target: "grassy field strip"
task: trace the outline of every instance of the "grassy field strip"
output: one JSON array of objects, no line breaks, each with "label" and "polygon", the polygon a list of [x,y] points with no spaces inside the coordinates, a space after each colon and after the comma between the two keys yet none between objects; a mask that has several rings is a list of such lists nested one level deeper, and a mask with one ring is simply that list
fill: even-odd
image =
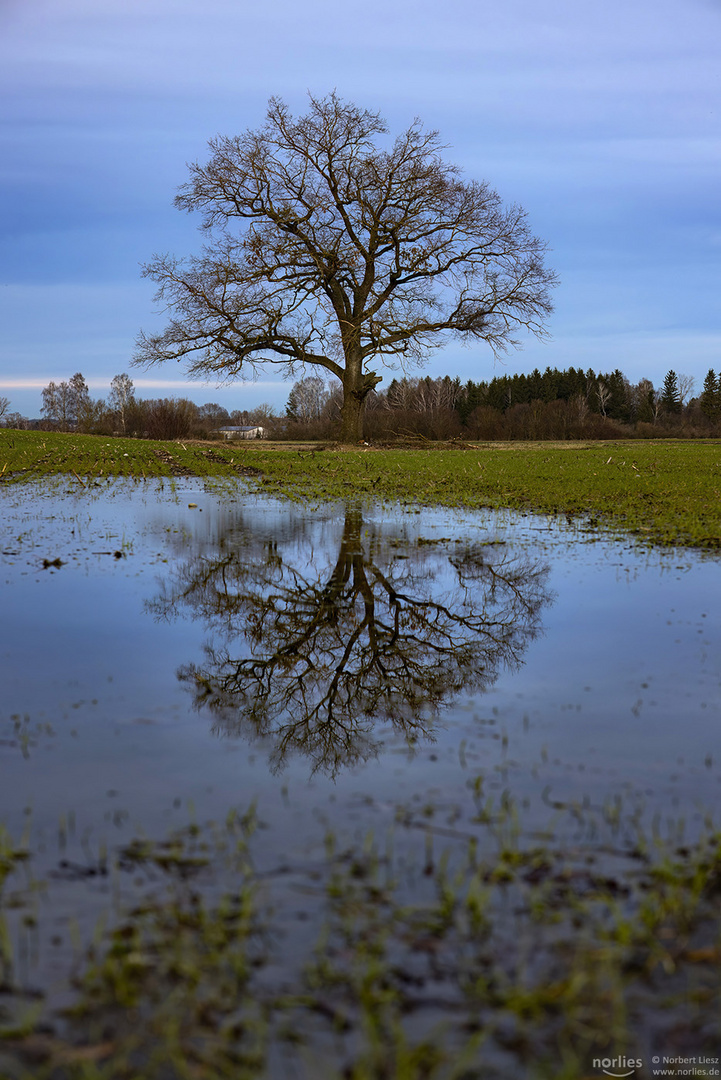
[{"label": "grassy field strip", "polygon": [[353,492],[407,504],[467,508],[496,507],[570,515],[590,524],[630,533],[656,544],[709,548],[721,547],[721,443],[717,441],[637,441],[582,443],[488,443],[427,450],[317,447],[292,448],[284,444],[220,444],[137,440],[9,430],[0,432],[0,484],[24,482],[54,475],[73,475],[79,483],[110,477],[227,476],[260,474],[263,488],[281,496],[318,500],[335,499]]}]

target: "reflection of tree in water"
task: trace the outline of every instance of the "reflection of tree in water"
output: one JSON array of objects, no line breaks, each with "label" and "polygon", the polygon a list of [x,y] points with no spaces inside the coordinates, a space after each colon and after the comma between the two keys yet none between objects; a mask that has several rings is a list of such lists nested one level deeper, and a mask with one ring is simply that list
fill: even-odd
[{"label": "reflection of tree in water", "polygon": [[545,587],[549,568],[508,552],[505,545],[443,541],[390,541],[372,524],[364,530],[360,507],[347,507],[337,559],[319,569],[312,543],[301,557],[296,548],[292,562],[275,541],[252,532],[231,550],[223,540],[216,556],[199,556],[179,568],[150,607],[157,615],[170,618],[185,608],[208,621],[216,639],[206,646],[205,663],[182,666],[178,676],[193,688],[196,704],[211,709],[222,733],[271,737],[275,767],[280,767],[290,751],[303,751],[317,767],[334,774],[342,767],[375,753],[374,724],[388,721],[409,736],[430,736],[439,708],[463,691],[481,691],[493,683],[504,666],[517,666],[526,645],[538,633],[540,608],[551,599]]}]

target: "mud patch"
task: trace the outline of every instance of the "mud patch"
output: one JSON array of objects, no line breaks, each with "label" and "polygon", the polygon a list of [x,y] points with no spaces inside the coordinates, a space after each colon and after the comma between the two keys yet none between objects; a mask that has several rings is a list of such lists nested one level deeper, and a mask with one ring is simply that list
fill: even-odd
[{"label": "mud patch", "polygon": [[197,475],[192,469],[178,463],[176,459],[168,452],[162,449],[153,449],[152,453],[161,463],[168,467],[173,476],[191,477]]},{"label": "mud patch", "polygon": [[241,465],[232,459],[227,458],[213,449],[202,451],[203,456],[208,460],[214,463],[219,464],[231,469],[237,474],[243,476],[257,476],[261,474],[261,470],[252,466]]}]

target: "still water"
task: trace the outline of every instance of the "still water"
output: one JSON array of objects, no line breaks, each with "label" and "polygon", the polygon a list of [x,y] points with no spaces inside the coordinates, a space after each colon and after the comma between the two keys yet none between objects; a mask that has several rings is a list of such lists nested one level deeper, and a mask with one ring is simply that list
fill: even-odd
[{"label": "still water", "polygon": [[510,791],[525,804],[531,824],[573,800],[636,799],[652,814],[684,819],[690,829],[721,802],[718,737],[721,708],[721,630],[718,604],[719,560],[684,551],[650,551],[546,518],[508,513],[392,509],[360,504],[300,505],[266,499],[245,489],[183,480],[179,485],[131,484],[79,489],[78,484],[10,489],[0,492],[2,615],[0,626],[0,819],[15,836],[32,818],[37,873],[56,873],[59,904],[81,913],[89,898],[64,893],[58,867],[85,861],[138,834],[155,836],[196,817],[203,820],[255,802],[267,829],[258,856],[261,868],[316,850],[320,826],[351,830],[382,827],[402,806],[447,805],[480,776],[490,794]]}]

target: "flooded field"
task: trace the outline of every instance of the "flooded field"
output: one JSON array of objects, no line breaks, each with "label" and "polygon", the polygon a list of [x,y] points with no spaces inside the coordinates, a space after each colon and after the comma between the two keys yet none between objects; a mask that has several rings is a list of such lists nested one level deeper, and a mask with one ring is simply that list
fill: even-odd
[{"label": "flooded field", "polygon": [[[306,506],[263,497],[237,483],[183,480],[84,486],[66,481],[1,491],[0,898],[0,1019],[14,1048],[0,1063],[0,1075],[96,1076],[601,1076],[593,1061],[625,1053],[643,1077],[654,1055],[706,1053],[718,1044],[718,931],[708,900],[721,887],[718,830],[721,813],[721,628],[717,604],[720,559],[691,552],[651,550],[530,514],[380,508],[363,501]],[[163,960],[181,927],[198,926],[198,906],[232,920],[228,942],[243,941],[242,960],[203,937],[184,942],[185,974]],[[196,1065],[182,1065],[182,1009],[189,1010]],[[647,906],[664,864],[676,900]],[[186,982],[193,990],[167,1016],[168,988]],[[645,936],[618,929],[641,912]],[[643,975],[631,989],[623,981],[635,962]],[[685,893],[695,872],[698,885],[691,908]],[[165,924],[168,910],[196,913]]]}]

